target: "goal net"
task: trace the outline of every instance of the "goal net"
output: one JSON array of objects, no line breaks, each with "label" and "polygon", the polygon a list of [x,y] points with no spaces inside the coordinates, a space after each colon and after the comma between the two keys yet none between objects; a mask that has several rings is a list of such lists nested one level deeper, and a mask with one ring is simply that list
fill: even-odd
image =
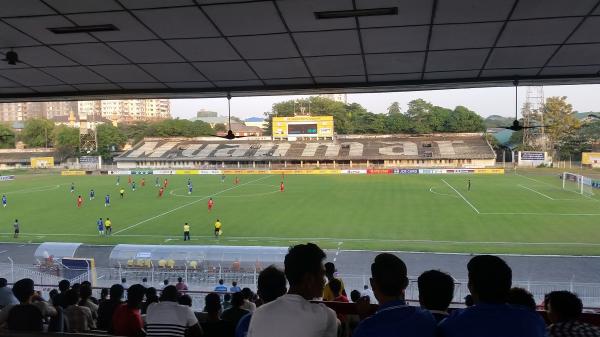
[{"label": "goal net", "polygon": [[572,191],[580,194],[589,196],[594,195],[593,190],[592,182],[593,182],[591,178],[579,174],[567,172],[563,172],[562,177],[562,189]]}]

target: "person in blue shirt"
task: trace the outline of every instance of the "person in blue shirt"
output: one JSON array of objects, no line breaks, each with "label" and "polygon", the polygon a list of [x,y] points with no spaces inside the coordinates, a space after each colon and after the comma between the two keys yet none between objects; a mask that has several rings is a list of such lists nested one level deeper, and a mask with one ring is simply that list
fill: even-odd
[{"label": "person in blue shirt", "polygon": [[133,181],[131,187],[132,185],[132,191],[135,192],[136,188],[136,183],[137,182]]},{"label": "person in blue shirt", "polygon": [[192,193],[193,187],[191,183],[189,184],[188,185],[188,194],[191,195]]},{"label": "person in blue shirt", "polygon": [[236,281],[233,281],[232,283],[232,287],[230,287],[229,291],[232,293],[239,292],[243,290],[238,286]]},{"label": "person in blue shirt", "polygon": [[74,183],[71,183],[70,190],[71,193],[74,193],[75,187]]},{"label": "person in blue shirt", "polygon": [[97,222],[97,226],[99,233],[99,235],[103,236],[104,234],[104,223],[102,219],[103,218],[99,218],[99,220]]},{"label": "person in blue shirt", "polygon": [[390,336],[399,337],[436,337],[436,322],[431,313],[418,307],[408,306],[404,299],[404,291],[408,285],[407,269],[405,263],[395,255],[388,253],[383,253],[376,256],[371,266],[371,287],[380,305],[376,313],[361,322],[353,333],[353,337],[369,337],[373,336],[384,337]]},{"label": "person in blue shirt", "polygon": [[107,194],[105,197],[105,207],[109,207],[110,205],[110,195]]},{"label": "person in blue shirt", "polygon": [[214,289],[215,292],[227,292],[227,286],[224,285],[224,280],[222,279],[221,278],[218,282],[218,284]]},{"label": "person in blue shirt", "polygon": [[2,206],[5,207],[7,206],[7,199],[6,195],[2,195]]},{"label": "person in blue shirt", "polygon": [[187,186],[189,186],[193,183],[191,183],[191,179],[189,177],[187,180]]},{"label": "person in blue shirt", "polygon": [[443,337],[504,337],[508,336],[531,337],[542,337],[546,336],[545,324],[540,315],[534,311],[522,306],[513,306],[506,303],[512,283],[512,271],[505,261],[498,257],[489,255],[480,255],[472,258],[467,265],[468,273],[468,285],[475,305],[462,310],[457,310],[439,324],[439,335]]},{"label": "person in blue shirt", "polygon": [[95,198],[95,193],[94,189],[91,189],[89,193],[89,199],[92,200]]},{"label": "person in blue shirt", "polygon": [[[268,303],[282,296],[287,293],[286,282],[286,278],[284,272],[272,265],[259,272],[261,273],[258,275],[257,293],[264,304]],[[241,318],[237,325],[235,333],[235,337],[246,337],[251,319],[253,313],[249,313]],[[236,281],[231,284],[236,286]]]},{"label": "person in blue shirt", "polygon": [[455,289],[454,279],[447,273],[437,270],[429,270],[422,273],[417,280],[418,284],[419,302],[422,308],[427,309],[434,317],[438,323],[440,322],[448,316],[448,309],[454,295],[454,287]]}]

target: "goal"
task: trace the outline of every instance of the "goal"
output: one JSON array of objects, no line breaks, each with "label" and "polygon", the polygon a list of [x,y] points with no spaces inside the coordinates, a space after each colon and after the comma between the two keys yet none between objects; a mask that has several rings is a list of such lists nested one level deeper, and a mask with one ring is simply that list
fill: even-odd
[{"label": "goal", "polygon": [[569,190],[580,194],[590,196],[595,194],[593,192],[592,179],[590,178],[579,174],[567,172],[562,172],[562,188],[565,190]]}]

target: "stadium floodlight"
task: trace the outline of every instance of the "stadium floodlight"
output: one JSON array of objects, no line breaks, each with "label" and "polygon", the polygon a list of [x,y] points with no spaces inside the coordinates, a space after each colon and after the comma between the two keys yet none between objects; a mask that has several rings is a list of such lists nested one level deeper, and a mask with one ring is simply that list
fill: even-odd
[{"label": "stadium floodlight", "polygon": [[562,172],[562,187],[564,190],[568,190],[584,195],[591,196],[595,194],[593,192],[592,179],[590,178],[579,174],[567,172]]}]

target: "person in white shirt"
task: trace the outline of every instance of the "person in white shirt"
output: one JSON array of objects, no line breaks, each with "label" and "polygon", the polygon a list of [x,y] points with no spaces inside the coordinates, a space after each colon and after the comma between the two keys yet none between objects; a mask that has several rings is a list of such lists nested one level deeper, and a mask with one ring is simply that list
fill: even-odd
[{"label": "person in white shirt", "polygon": [[243,288],[241,292],[243,296],[244,300],[244,304],[240,308],[246,310],[252,313],[256,310],[256,306],[255,303],[251,302],[250,299],[252,298],[253,294],[250,288]]},{"label": "person in white shirt", "polygon": [[337,337],[338,321],[335,312],[323,304],[310,303],[310,300],[321,297],[323,292],[325,271],[323,263],[326,255],[318,246],[312,243],[295,245],[289,251],[284,260],[285,274],[290,287],[288,293],[269,303],[263,305],[256,309],[250,322],[247,337]]},{"label": "person in white shirt", "polygon": [[0,309],[6,306],[18,304],[19,302],[15,296],[13,294],[12,289],[10,289],[7,285],[7,280],[4,278],[0,278]]},{"label": "person in white shirt", "polygon": [[181,337],[187,336],[190,337],[202,337],[202,330],[194,313],[190,307],[178,304],[177,300],[178,292],[175,286],[169,285],[164,288],[161,295],[159,303],[153,303],[148,307],[146,317],[147,337],[158,336]]},{"label": "person in white shirt", "polygon": [[369,287],[368,285],[364,285],[364,288],[362,292],[361,293],[361,297],[369,297],[371,305],[372,304],[376,304],[378,303],[373,292]]}]

